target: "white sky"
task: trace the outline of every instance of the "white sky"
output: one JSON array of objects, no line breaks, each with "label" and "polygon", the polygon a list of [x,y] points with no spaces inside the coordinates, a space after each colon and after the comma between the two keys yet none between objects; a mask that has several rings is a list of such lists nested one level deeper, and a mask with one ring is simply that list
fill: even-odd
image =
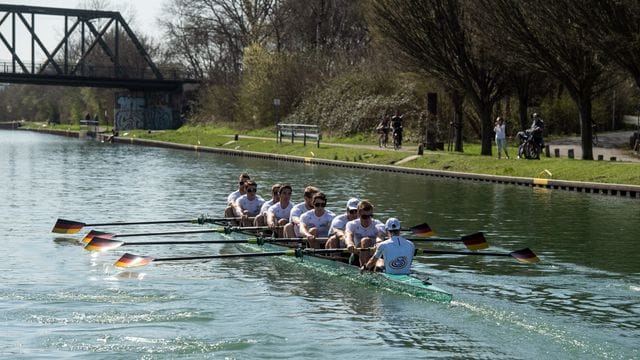
[{"label": "white sky", "polygon": [[[109,7],[101,10],[112,11],[119,11],[137,36],[144,35],[151,37],[155,41],[159,41],[161,33],[156,20],[161,14],[163,4],[168,0],[102,0],[109,4]],[[62,39],[64,31],[64,17],[60,16],[55,17],[51,16],[35,15],[36,33],[44,43],[50,53]],[[87,1],[75,0],[1,0],[3,4],[64,8],[76,9]],[[16,39],[18,52],[23,59],[30,62],[30,35],[21,27],[17,27],[22,25],[21,21],[16,20]],[[11,20],[9,16],[0,29],[7,40],[11,43]],[[0,62],[10,61],[11,57],[4,44],[0,42]],[[36,62],[44,57],[36,51]],[[4,12],[0,12],[0,16],[4,16]]]}]

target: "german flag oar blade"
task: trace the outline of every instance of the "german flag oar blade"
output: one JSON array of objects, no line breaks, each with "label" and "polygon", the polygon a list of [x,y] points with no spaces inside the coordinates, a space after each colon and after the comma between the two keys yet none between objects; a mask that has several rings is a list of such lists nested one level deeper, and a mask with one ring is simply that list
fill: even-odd
[{"label": "german flag oar blade", "polygon": [[105,251],[117,248],[123,245],[124,242],[107,238],[100,237],[95,235],[88,243],[85,247],[85,250],[92,251]]},{"label": "german flag oar blade", "polygon": [[426,223],[422,223],[422,224],[417,225],[410,228],[409,229],[411,232],[417,236],[424,237],[428,237],[433,235],[434,233],[430,226]]},{"label": "german flag oar blade", "polygon": [[85,225],[84,223],[70,220],[61,219],[57,219],[57,220],[52,230],[53,233],[71,234],[76,233],[82,229]]},{"label": "german flag oar blade", "polygon": [[91,230],[90,232],[86,234],[84,238],[81,240],[85,243],[89,243],[92,239],[96,237],[100,237],[104,239],[111,239],[113,236],[113,234],[105,232],[95,230]]},{"label": "german flag oar blade", "polygon": [[142,266],[146,265],[154,261],[155,259],[151,257],[146,256],[142,256],[126,253],[114,263],[115,266],[124,268]]},{"label": "german flag oar blade", "polygon": [[466,235],[461,237],[462,240],[466,247],[471,250],[480,250],[485,249],[489,247],[487,242],[482,232],[477,232],[477,233]]},{"label": "german flag oar blade", "polygon": [[515,251],[510,253],[511,256],[520,262],[525,263],[536,263],[540,261],[540,260],[534,252],[528,248],[526,248],[521,250]]}]

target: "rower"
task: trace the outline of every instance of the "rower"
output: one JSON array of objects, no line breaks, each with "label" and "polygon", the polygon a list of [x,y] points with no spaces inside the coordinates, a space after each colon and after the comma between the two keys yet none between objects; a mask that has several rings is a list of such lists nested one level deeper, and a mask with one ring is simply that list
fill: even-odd
[{"label": "rower", "polygon": [[279,191],[281,184],[277,183],[272,185],[271,192],[272,197],[269,201],[265,201],[261,207],[259,215],[257,215],[254,222],[254,226],[258,227],[259,226],[267,226],[267,212],[269,207],[279,202]]},{"label": "rower", "polygon": [[264,201],[264,199],[256,194],[257,188],[257,183],[252,180],[245,181],[245,188],[246,194],[239,197],[234,204],[235,212],[241,215],[241,226],[251,226],[259,212]]},{"label": "rower", "polygon": [[303,202],[294,205],[292,209],[290,214],[289,223],[285,225],[284,230],[285,237],[292,238],[300,237],[299,227],[300,217],[303,213],[313,209],[313,195],[319,191],[319,189],[313,186],[307,186],[304,190],[303,198],[304,198]]},{"label": "rower", "polygon": [[358,248],[370,248],[383,241],[384,233],[384,225],[378,220],[373,218],[373,206],[368,200],[361,200],[358,205],[358,218],[347,223],[345,229],[345,240],[347,249],[352,254],[348,263],[361,267],[368,261],[371,256],[371,250],[358,250]]},{"label": "rower", "polygon": [[242,173],[239,177],[238,188],[237,190],[229,194],[227,200],[227,206],[224,211],[224,218],[231,218],[238,217],[241,215],[235,213],[234,205],[237,199],[241,196],[246,194],[245,189],[245,182],[250,180],[250,176],[246,173]]},{"label": "rower", "polygon": [[292,191],[292,187],[288,184],[282,184],[279,190],[279,202],[269,207],[267,211],[267,225],[274,230],[278,237],[282,237],[282,227],[288,223],[293,205],[290,201]]},{"label": "rower", "polygon": [[385,229],[389,238],[377,245],[376,250],[374,254],[360,270],[375,270],[376,264],[381,257],[384,261],[384,272],[391,274],[399,274],[408,275],[411,270],[411,265],[415,251],[415,245],[410,241],[400,235],[401,228],[399,220],[395,218],[389,218],[385,224]]},{"label": "rower", "polygon": [[345,238],[345,229],[347,222],[354,220],[358,218],[358,207],[359,199],[355,198],[350,198],[347,202],[346,213],[335,217],[332,221],[329,233],[329,238],[324,247],[328,249],[337,248],[342,248],[346,247]]},{"label": "rower", "polygon": [[324,238],[328,236],[331,223],[335,215],[333,212],[325,209],[327,204],[326,194],[318,192],[313,195],[312,202],[314,209],[306,212],[300,216],[300,235],[307,240],[307,247],[318,249],[325,247],[325,241],[321,241],[317,238]]}]

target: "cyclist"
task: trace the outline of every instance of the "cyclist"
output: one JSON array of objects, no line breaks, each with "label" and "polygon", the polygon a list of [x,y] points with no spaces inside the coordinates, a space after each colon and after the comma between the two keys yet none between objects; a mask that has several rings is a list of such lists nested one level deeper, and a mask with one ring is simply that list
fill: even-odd
[{"label": "cyclist", "polygon": [[403,123],[403,119],[402,119],[404,115],[399,115],[398,111],[396,111],[394,116],[391,119],[391,127],[393,131],[394,147],[396,150],[400,148],[402,144]]}]

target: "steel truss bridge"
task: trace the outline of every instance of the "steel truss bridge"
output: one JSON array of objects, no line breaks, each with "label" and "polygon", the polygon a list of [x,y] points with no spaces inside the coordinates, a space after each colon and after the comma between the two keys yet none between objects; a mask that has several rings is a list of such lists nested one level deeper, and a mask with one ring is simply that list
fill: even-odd
[{"label": "steel truss bridge", "polygon": [[[180,91],[184,83],[196,83],[186,78],[185,74],[174,69],[161,69],[156,66],[143,46],[119,12],[12,5],[0,4],[0,54],[9,54],[10,59],[0,61],[0,83],[17,83],[41,85],[78,86],[128,89],[132,91]],[[46,24],[45,18],[60,21],[62,36],[55,45],[45,44],[44,37],[49,36],[52,30],[40,27],[41,21]],[[30,40],[24,45],[25,35]],[[36,59],[36,53],[41,56]]]}]

